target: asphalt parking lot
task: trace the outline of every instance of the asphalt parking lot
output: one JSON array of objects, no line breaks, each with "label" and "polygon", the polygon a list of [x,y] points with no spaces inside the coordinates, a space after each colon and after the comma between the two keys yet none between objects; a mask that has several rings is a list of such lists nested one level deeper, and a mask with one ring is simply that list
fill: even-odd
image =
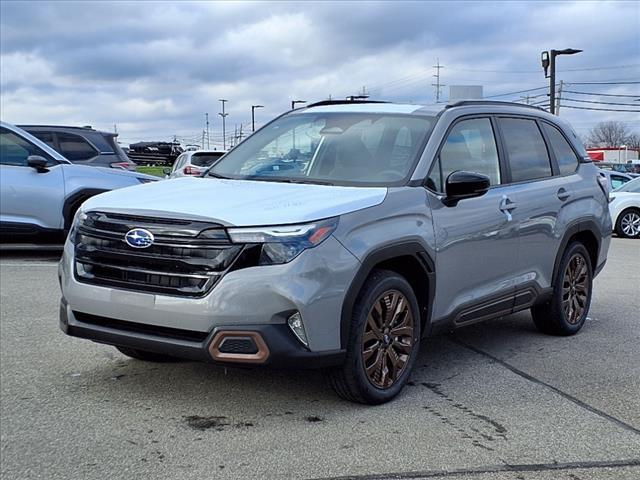
[{"label": "asphalt parking lot", "polygon": [[125,358],[113,348],[64,336],[58,329],[58,291],[55,253],[3,253],[0,259],[1,351],[1,475],[3,479],[216,478],[430,478],[530,480],[549,479],[640,479],[640,242],[614,238],[607,267],[597,279],[589,321],[579,335],[571,338],[548,337],[535,332],[528,311],[433,338],[424,345],[410,385],[398,399],[380,407],[365,407],[341,401],[325,385],[318,371],[235,370],[194,363],[151,364]]}]

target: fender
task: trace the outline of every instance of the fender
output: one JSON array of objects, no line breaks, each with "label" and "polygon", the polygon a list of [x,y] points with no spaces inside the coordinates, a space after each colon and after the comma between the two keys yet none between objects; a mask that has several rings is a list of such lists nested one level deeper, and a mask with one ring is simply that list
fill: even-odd
[{"label": "fender", "polygon": [[[591,232],[595,238],[597,243],[596,262],[600,251],[602,234],[602,233],[596,222],[592,220],[583,220],[585,219],[571,222],[566,229],[555,258],[552,279],[552,285],[554,284],[557,276],[560,261],[566,249],[570,239],[575,235],[582,232]],[[598,266],[593,264],[592,268],[595,273]]]},{"label": "fender", "polygon": [[88,189],[82,189],[75,192],[66,199],[63,206],[63,221],[64,219],[63,227],[65,231],[68,231],[71,226],[72,221],[76,211],[83,202],[89,198],[95,195],[109,191],[106,189]]},{"label": "fender", "polygon": [[[356,299],[366,280],[375,266],[385,261],[400,257],[412,256],[416,259],[421,268],[420,274],[425,275],[428,283],[428,287],[424,295],[422,304],[426,304],[426,308],[421,313],[423,336],[429,333],[431,325],[431,317],[433,301],[435,294],[435,263],[422,244],[417,241],[404,241],[380,247],[369,253],[362,262],[360,267],[346,293],[341,312],[340,335],[341,348],[346,348],[350,332],[351,320]],[[417,297],[420,298],[420,292],[417,292]]]}]

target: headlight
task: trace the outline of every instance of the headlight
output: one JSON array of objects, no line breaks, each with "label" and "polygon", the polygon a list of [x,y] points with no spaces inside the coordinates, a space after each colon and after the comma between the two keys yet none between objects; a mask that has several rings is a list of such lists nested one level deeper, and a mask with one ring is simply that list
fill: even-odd
[{"label": "headlight", "polygon": [[83,223],[87,217],[87,214],[80,209],[79,208],[74,217],[68,236],[69,240],[73,243],[75,241],[75,237],[77,230]]},{"label": "headlight", "polygon": [[228,229],[229,236],[234,243],[253,244],[262,244],[259,261],[259,265],[269,265],[286,263],[292,260],[305,250],[317,246],[332,234],[338,224],[337,217],[325,220],[301,225],[291,225],[271,227],[239,228]]}]

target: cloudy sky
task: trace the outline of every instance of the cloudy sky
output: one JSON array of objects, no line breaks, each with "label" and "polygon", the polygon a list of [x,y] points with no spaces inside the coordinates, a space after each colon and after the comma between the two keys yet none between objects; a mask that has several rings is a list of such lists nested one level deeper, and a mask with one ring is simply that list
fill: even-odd
[{"label": "cloudy sky", "polygon": [[[563,88],[577,93],[565,94],[567,106],[624,110],[632,108],[611,103],[640,105],[631,95],[640,95],[640,10],[637,2],[301,2],[69,2],[15,2],[4,0],[0,3],[0,112],[4,122],[88,125],[112,131],[116,123],[122,141],[168,140],[174,135],[190,143],[201,136],[206,111],[211,118],[211,141],[221,140],[220,98],[227,98],[227,132],[237,124],[249,129],[252,103],[266,106],[256,112],[258,125],[287,109],[292,99],[315,100],[358,94],[364,86],[372,98],[420,103],[434,103],[433,68],[437,58],[443,66],[440,81],[447,85],[483,85],[485,95],[504,100],[519,100],[529,93],[531,102],[545,102],[545,80],[539,62],[540,52],[547,49],[580,48],[583,54],[558,58],[558,79],[570,83]],[[563,107],[561,113],[583,134],[597,121],[615,119],[623,121],[633,130],[640,131],[640,113],[572,109]],[[442,89],[445,101],[448,96],[448,86]],[[530,92],[502,94],[525,90]]]}]

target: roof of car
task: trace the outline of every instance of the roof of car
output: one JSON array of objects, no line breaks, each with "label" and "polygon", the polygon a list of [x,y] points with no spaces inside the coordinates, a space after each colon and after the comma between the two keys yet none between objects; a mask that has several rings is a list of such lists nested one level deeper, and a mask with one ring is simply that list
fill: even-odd
[{"label": "roof of car", "polygon": [[513,109],[521,111],[544,113],[549,113],[541,108],[533,106],[518,103],[486,100],[465,100],[444,104],[423,104],[397,103],[374,101],[351,101],[340,100],[336,101],[322,101],[294,110],[294,113],[303,113],[311,111],[316,112],[343,112],[366,113],[393,113],[427,115],[436,115],[445,110],[456,108],[471,107],[492,107]]},{"label": "roof of car", "polygon": [[53,125],[16,125],[22,129],[47,130],[69,130],[95,132],[101,133],[106,135],[110,135],[117,136],[117,134],[112,132],[104,131],[100,131],[95,129],[91,126],[75,126]]}]

